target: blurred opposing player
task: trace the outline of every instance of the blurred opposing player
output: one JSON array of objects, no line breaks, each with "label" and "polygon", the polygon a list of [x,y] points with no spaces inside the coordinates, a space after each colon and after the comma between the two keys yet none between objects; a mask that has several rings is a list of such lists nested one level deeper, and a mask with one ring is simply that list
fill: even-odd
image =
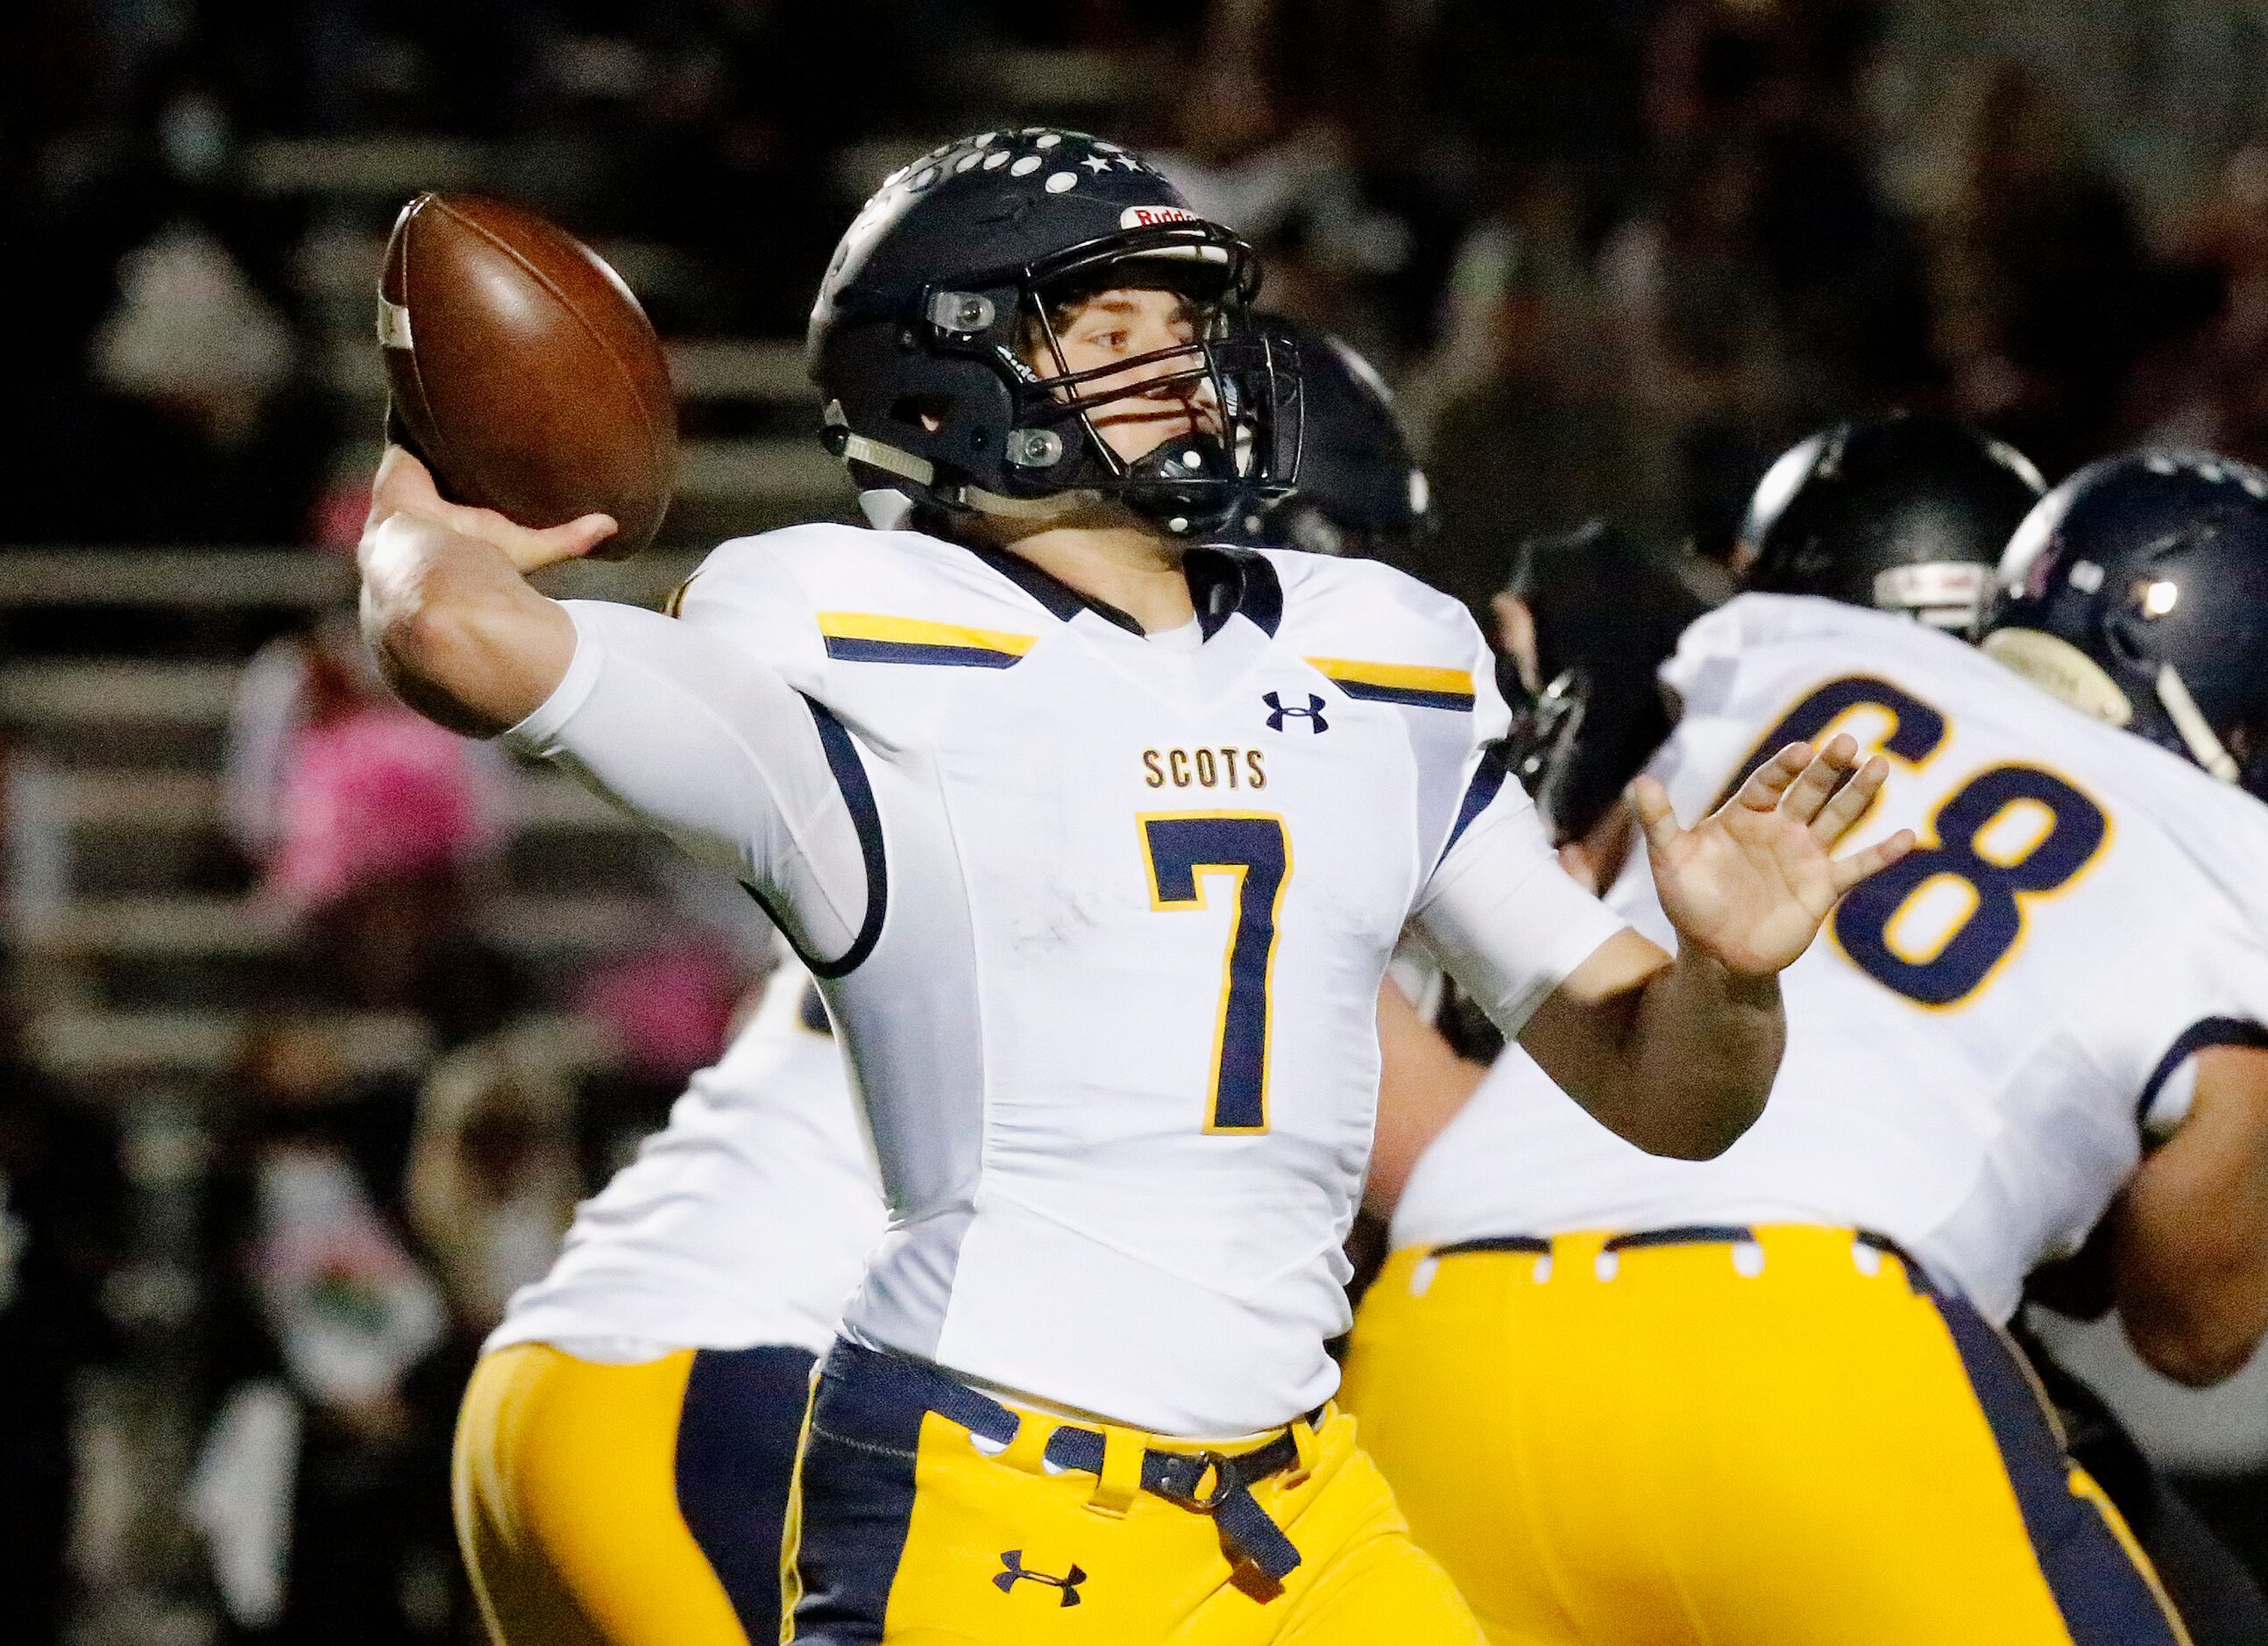
[{"label": "blurred opposing player", "polygon": [[[493,1636],[506,1646],[744,1645],[777,1634],[779,1543],[811,1372],[885,1223],[880,1182],[824,1008],[808,973],[791,958],[770,978],[763,1005],[717,1066],[696,1076],[667,1124],[578,1215],[552,1273],[515,1296],[475,1377],[458,1434],[456,1507],[465,1555]],[[1298,491],[1251,518],[1240,538],[1369,557],[1400,557],[1424,532],[1426,493],[1383,388],[1359,358],[1312,328],[1268,322],[1300,351],[1305,440]]]},{"label": "blurred opposing player", "polygon": [[[2146,457],[2098,465],[2047,497],[2018,531],[1983,653],[1903,618],[1812,599],[1749,594],[1693,625],[1664,674],[1684,713],[1656,766],[1681,806],[1699,806],[1794,727],[1854,729],[1912,774],[1866,826],[1915,825],[1926,845],[1840,907],[1824,942],[1787,974],[1794,1027],[1773,1102],[1755,1129],[1718,1161],[1678,1168],[1646,1160],[1560,1101],[1532,1059],[1509,1052],[1418,1163],[1395,1213],[1395,1256],[1364,1304],[1346,1390],[1423,1542],[1447,1563],[1499,1642],[2165,1642],[2187,1638],[2095,1482],[2071,1464],[2021,1359],[1999,1332],[2032,1269],[2075,1249],[2108,1208],[2117,1232],[2117,1293],[2139,1348],[2169,1375],[2205,1382],[2242,1365],[2268,1324],[2268,476],[2207,460]],[[1643,928],[1654,919],[1636,865],[1609,899]]]},{"label": "blurred opposing player", "polygon": [[1528,1028],[1556,1078],[1609,1114],[1656,1114],[1694,1148],[1716,1148],[1754,1118],[1785,1034],[1776,982],[1842,892],[1898,858],[1904,836],[1838,860],[1829,851],[1886,775],[1847,739],[1788,749],[1692,831],[1647,792],[1653,855],[1684,938],[1675,958],[1622,926],[1557,870],[1528,807],[1485,757],[1505,719],[1478,634],[1452,603],[1381,566],[1307,555],[1188,548],[1289,480],[1282,388],[1297,373],[1251,326],[1257,264],[1233,233],[1197,218],[1138,157],[1078,134],[1032,128],[949,144],[892,178],[851,225],[821,287],[809,343],[834,447],[873,490],[900,492],[899,530],[806,526],[712,554],[670,618],[540,595],[523,575],[597,542],[602,520],[538,533],[441,500],[414,459],[390,453],[363,549],[366,625],[404,692],[449,724],[516,736],[735,870],[797,943],[849,1044],[892,1213],[816,1383],[791,1507],[788,1635],[808,1641],[1027,1638],[1041,1626],[1112,1641],[1462,1640],[1474,1627],[1328,1400],[1337,1377],[1323,1343],[1344,1324],[1341,1245],[1359,1196],[1375,1108],[1376,992],[1396,935],[1412,919],[1510,1034]]},{"label": "blurred opposing player", "polygon": [[1504,652],[1498,667],[1507,697],[1520,705],[1512,734],[1513,765],[1557,839],[1580,841],[1611,814],[1616,829],[1627,830],[1627,814],[1616,811],[1624,789],[1668,734],[1671,722],[1653,669],[1671,653],[1685,628],[1730,594],[1720,568],[1695,556],[1664,554],[1595,520],[1566,533],[1526,540],[1518,546],[1506,586],[1492,600]]},{"label": "blurred opposing player", "polygon": [[1410,451],[1389,389],[1372,363],[1336,336],[1307,323],[1270,314],[1261,324],[1298,359],[1302,427],[1296,491],[1242,521],[1238,540],[1325,555],[1378,559],[1408,572],[1435,527],[1428,478]]}]

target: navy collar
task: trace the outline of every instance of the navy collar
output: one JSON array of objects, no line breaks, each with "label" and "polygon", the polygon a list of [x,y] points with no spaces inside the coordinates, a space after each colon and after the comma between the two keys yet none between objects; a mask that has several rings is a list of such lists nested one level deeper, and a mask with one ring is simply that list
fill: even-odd
[{"label": "navy collar", "polygon": [[1122,609],[1082,593],[1024,557],[1006,550],[969,545],[971,553],[1014,583],[1057,618],[1068,623],[1083,610],[1092,611],[1107,621],[1138,636],[1145,632],[1138,621]]},{"label": "navy collar", "polygon": [[[1203,636],[1209,640],[1232,616],[1241,612],[1272,638],[1280,624],[1284,603],[1281,582],[1267,557],[1252,550],[1220,546],[1190,548],[1185,557],[1185,572]],[[1138,622],[1123,609],[1077,590],[1032,562],[1009,550],[964,544],[981,561],[1013,582],[1058,619],[1068,622],[1085,609],[1137,636],[1145,632]]]},{"label": "navy collar", "polygon": [[1209,639],[1235,614],[1241,613],[1272,638],[1280,624],[1284,606],[1283,590],[1273,565],[1265,555],[1253,550],[1222,546],[1204,546],[1191,549],[1185,557],[1185,571],[1203,634]]}]

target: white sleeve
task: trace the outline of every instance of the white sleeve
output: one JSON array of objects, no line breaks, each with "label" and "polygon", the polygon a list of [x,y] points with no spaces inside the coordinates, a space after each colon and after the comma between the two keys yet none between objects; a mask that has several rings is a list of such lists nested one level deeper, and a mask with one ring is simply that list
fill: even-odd
[{"label": "white sleeve", "polygon": [[880,909],[881,835],[860,753],[839,720],[719,633],[634,607],[598,602],[566,602],[578,639],[569,669],[549,699],[507,734],[520,749],[563,767],[597,793],[659,828],[694,854],[725,868],[757,894],[806,957],[830,963],[872,939],[865,927]]},{"label": "white sleeve", "polygon": [[1448,845],[1413,911],[1416,929],[1448,972],[1508,1038],[1515,1038],[1536,1007],[1597,948],[1625,926],[1619,918],[1565,873],[1534,807],[1517,784],[1507,780],[1494,750],[1484,755]]}]

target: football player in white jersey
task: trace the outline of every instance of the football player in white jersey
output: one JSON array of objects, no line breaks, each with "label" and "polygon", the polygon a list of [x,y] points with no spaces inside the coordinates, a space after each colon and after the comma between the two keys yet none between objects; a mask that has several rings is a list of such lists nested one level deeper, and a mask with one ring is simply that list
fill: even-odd
[{"label": "football player in white jersey", "polygon": [[1339,1411],[1325,1340],[1344,1325],[1343,1239],[1359,1197],[1376,1103],[1375,994],[1397,934],[1413,920],[1464,987],[1600,1112],[1688,1154],[1720,1149],[1760,1109],[1786,1033],[1777,982],[1843,893],[1899,859],[1910,836],[1830,857],[1888,772],[1847,737],[1779,750],[1726,805],[1685,830],[1656,787],[1638,791],[1676,954],[1632,933],[1558,871],[1530,808],[1486,755],[1506,722],[1478,632],[1452,602],[1372,563],[1189,546],[1295,472],[1297,370],[1251,328],[1257,264],[1235,235],[1197,218],[1138,157],[1079,134],[1031,128],[949,144],[889,180],[850,228],[822,284],[809,346],[834,447],[860,476],[902,494],[898,529],[800,527],[720,548],[667,616],[541,595],[524,576],[601,538],[600,518],[539,533],[442,500],[408,453],[388,453],[362,550],[365,627],[404,695],[449,725],[514,735],[739,875],[806,959],[848,1046],[892,1212],[814,1387],[789,1517],[784,1632],[798,1640],[1086,1638],[1186,1642],[1476,1639],[1454,1590],[1416,1548]]},{"label": "football player in white jersey", "polygon": [[[2045,488],[2031,462],[2006,443],[1945,419],[1902,413],[1826,429],[1784,454],[1761,482],[1741,531],[1731,568],[1748,589],[1819,595],[1890,610],[1974,639],[1991,595],[1993,572],[2013,530]],[[2198,1646],[2250,1646],[2268,1640],[2268,1598],[2201,1518],[2161,1480],[2100,1397],[2058,1363],[2018,1316],[2010,1330],[2053,1401],[2072,1454],[2104,1488],[2146,1551]],[[2039,1273],[2028,1289],[2051,1306],[2100,1311],[2109,1307],[2095,1253]]]},{"label": "football player in white jersey", "polygon": [[[1899,412],[1827,428],[1791,447],[1762,478],[1740,530],[1731,569],[1749,590],[1820,595],[1904,614],[1949,631],[1974,636],[2007,541],[2045,488],[2033,465],[2007,444],[1946,419]],[[1608,816],[1618,793],[1666,739],[1670,725],[1653,673],[1692,621],[1731,594],[1708,586],[1714,566],[1690,557],[1655,554],[1596,524],[1569,535],[1523,543],[1498,604],[1500,627],[1522,637],[1522,655],[1499,661],[1499,680],[1517,663],[1537,685],[1507,680],[1506,695],[1529,705],[1515,717],[1513,767],[1559,839],[1625,841],[1627,820]],[[2072,1455],[2102,1485],[2142,1546],[2198,1646],[2252,1646],[2268,1639],[2268,1599],[2238,1559],[2156,1471],[2102,1399],[2055,1360],[2017,1317],[2010,1330],[2055,1405]],[[2097,1244],[2086,1255],[2036,1274],[2027,1291],[2049,1307],[2095,1315],[2108,1308]],[[1430,1129],[1385,1126],[1373,1157],[1371,1198],[1389,1206]],[[1471,1085],[1472,1073],[1440,1062],[1440,1045],[1422,1031],[1411,1037],[1418,1056],[1446,1075],[1438,1100],[1451,1103]],[[1467,1055],[1486,1061],[1497,1049],[1465,1014],[1445,1020]]]},{"label": "football player in white jersey", "polygon": [[[762,1004],[718,1064],[696,1075],[664,1127],[578,1216],[550,1274],[518,1293],[488,1344],[457,1430],[455,1509],[467,1564],[491,1634],[502,1646],[548,1646],[593,1638],[610,1646],[747,1646],[777,1634],[779,1542],[812,1367],[885,1223],[880,1184],[816,985],[790,955],[769,978]],[[1404,562],[1429,527],[1428,493],[1381,383],[1352,351],[1311,328],[1270,317],[1266,326],[1300,349],[1303,447],[1297,493],[1236,526],[1240,541]]]},{"label": "football player in white jersey", "polygon": [[1742,587],[1756,592],[1815,594],[1906,616],[1948,632],[1972,638],[1991,597],[1993,572],[2009,535],[2046,489],[2037,469],[2016,448],[1962,424],[1934,417],[1896,412],[1824,429],[1782,454],[1760,481],[1744,518],[1728,568]]},{"label": "football player in white jersey", "polygon": [[[1654,766],[1681,808],[1700,806],[1793,728],[1855,730],[1910,774],[1865,827],[1915,826],[1926,844],[1838,909],[1825,941],[1789,971],[1791,1044],[1770,1108],[1738,1145],[1705,1164],[1650,1161],[1582,1116],[1513,1048],[1418,1159],[1393,1213],[1395,1254],[1363,1304],[1345,1392],[1424,1543],[1447,1564],[1499,1642],[2160,1642],[2186,1638],[2114,1510],[2067,1458],[2021,1358],[1999,1333],[2029,1273],[2111,1218],[2117,1296],[2139,1347],[2171,1376],[2208,1381],[2243,1362],[2268,1323],[2268,477],[2238,465],[2150,454],[2097,465],[2043,499],[2012,541],[1984,650],[1901,617],[1811,598],[1748,593],[1692,625],[1663,675],[1683,717]],[[1608,899],[1642,929],[1659,929],[1637,860]]]},{"label": "football player in white jersey", "polygon": [[1559,838],[1580,841],[1603,821],[1615,845],[1627,838],[1626,818],[1606,818],[1625,786],[1660,747],[1671,727],[1654,674],[1690,624],[1741,587],[1761,592],[1815,594],[1904,615],[1949,631],[1973,632],[2006,541],[2045,489],[2035,466],[2008,445],[1944,418],[1898,412],[1826,428],[1793,446],[1771,465],[1754,492],[1727,569],[1694,556],[1660,554],[1596,521],[1565,535],[1523,542],[1495,604],[1506,658],[1527,674],[1507,694],[1529,705],[1515,732],[1522,779]]},{"label": "football player in white jersey", "polygon": [[662,1130],[578,1213],[551,1273],[515,1295],[470,1384],[456,1433],[454,1499],[460,1539],[483,1615],[498,1646],[750,1645],[778,1633],[778,1541],[810,1373],[886,1221],[879,1181],[821,1001],[804,968],[790,957],[772,973],[757,1011],[716,1065],[695,1076]]}]

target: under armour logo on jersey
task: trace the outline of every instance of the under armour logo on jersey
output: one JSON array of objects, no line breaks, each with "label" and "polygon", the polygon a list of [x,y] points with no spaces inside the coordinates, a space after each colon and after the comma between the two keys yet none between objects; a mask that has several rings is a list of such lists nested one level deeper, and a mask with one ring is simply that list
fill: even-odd
[{"label": "under armour logo on jersey", "polygon": [[1000,1556],[1004,1570],[990,1580],[1005,1594],[1012,1591],[1016,1582],[1027,1580],[1061,1591],[1060,1606],[1068,1607],[1081,1604],[1078,1588],[1087,1575],[1075,1563],[1070,1567],[1068,1575],[1061,1576],[1024,1568],[1020,1549],[1004,1551]]},{"label": "under armour logo on jersey", "polygon": [[1284,731],[1286,720],[1302,716],[1308,720],[1313,732],[1319,734],[1328,730],[1328,723],[1322,713],[1325,705],[1324,698],[1311,693],[1307,695],[1307,707],[1285,707],[1276,690],[1263,693],[1263,701],[1270,711],[1267,723],[1270,730],[1278,732]]}]

